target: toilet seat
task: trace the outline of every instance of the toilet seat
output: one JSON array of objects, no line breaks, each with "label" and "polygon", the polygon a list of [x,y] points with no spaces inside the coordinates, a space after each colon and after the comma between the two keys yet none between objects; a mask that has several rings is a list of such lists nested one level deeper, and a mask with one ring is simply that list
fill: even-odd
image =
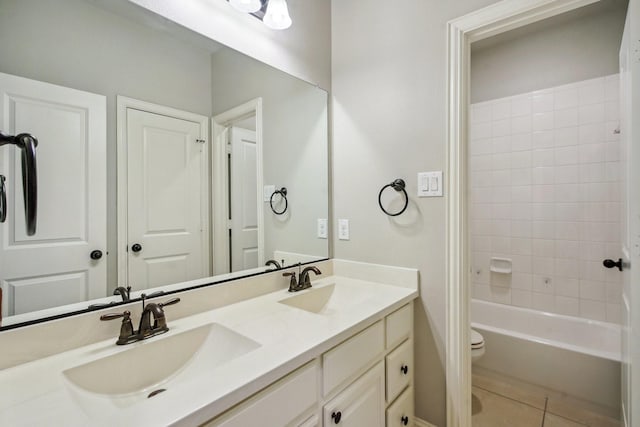
[{"label": "toilet seat", "polygon": [[471,347],[472,349],[476,349],[483,348],[484,346],[484,339],[482,335],[480,333],[473,329],[471,329],[470,337],[471,343]]}]

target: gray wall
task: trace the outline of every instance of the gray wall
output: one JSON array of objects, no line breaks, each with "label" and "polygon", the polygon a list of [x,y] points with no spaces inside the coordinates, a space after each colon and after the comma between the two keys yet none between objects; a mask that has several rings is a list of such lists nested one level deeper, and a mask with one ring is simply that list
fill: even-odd
[{"label": "gray wall", "polygon": [[[211,64],[209,52],[178,40],[167,34],[144,26],[102,9],[84,0],[0,0],[0,72],[7,73],[100,94],[107,96],[107,156],[108,274],[109,287],[114,287],[117,279],[116,215],[116,95],[122,95],[197,113],[208,116],[211,112]],[[29,30],[23,29],[26,22]]]},{"label": "gray wall", "polygon": [[[351,241],[334,240],[335,257],[375,263],[420,268],[420,297],[415,308],[416,415],[441,427],[446,425],[445,360],[445,198],[416,198],[416,174],[421,171],[444,170],[446,163],[446,127],[447,81],[446,22],[490,4],[495,0],[440,1],[432,0],[333,0],[332,5],[332,40],[333,181],[334,225],[339,217],[351,219]],[[383,214],[376,203],[380,187],[398,177],[405,178],[411,201],[408,212],[394,219]]]},{"label": "gray wall", "polygon": [[472,44],[471,79],[471,103],[495,99],[536,90],[617,73],[618,69],[618,56],[626,12],[627,0],[603,0],[602,2],[501,35]]},{"label": "gray wall", "polygon": [[218,114],[258,97],[263,99],[263,134],[264,184],[288,187],[289,210],[283,216],[272,214],[268,203],[264,203],[265,221],[265,257],[272,258],[275,250],[328,257],[328,240],[316,238],[316,222],[318,218],[328,218],[328,150],[327,93],[312,85],[246,56],[224,49],[212,55],[212,88],[213,114]]}]

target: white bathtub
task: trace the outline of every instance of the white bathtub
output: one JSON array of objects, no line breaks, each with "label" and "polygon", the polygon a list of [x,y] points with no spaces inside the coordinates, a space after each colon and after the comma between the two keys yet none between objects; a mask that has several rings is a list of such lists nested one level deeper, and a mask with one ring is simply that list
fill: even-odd
[{"label": "white bathtub", "polygon": [[603,406],[616,414],[620,405],[620,391],[621,329],[619,325],[504,305],[474,299],[471,303],[471,313],[472,327],[480,332],[485,340],[485,355],[474,365],[523,381],[552,389]]}]

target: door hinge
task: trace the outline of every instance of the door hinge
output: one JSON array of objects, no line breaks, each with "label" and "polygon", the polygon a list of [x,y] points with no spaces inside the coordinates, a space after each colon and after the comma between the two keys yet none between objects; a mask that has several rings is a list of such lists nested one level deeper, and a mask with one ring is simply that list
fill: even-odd
[{"label": "door hinge", "polygon": [[232,220],[228,219],[230,220],[227,220],[227,228],[228,230],[232,229]]},{"label": "door hinge", "polygon": [[232,148],[231,144],[227,144],[225,150],[227,154],[231,154],[232,152]]}]

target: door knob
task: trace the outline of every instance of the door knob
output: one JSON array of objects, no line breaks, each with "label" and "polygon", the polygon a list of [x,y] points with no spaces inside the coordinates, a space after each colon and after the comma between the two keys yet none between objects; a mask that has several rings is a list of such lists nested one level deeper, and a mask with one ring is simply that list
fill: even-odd
[{"label": "door knob", "polygon": [[616,267],[620,270],[618,271],[623,271],[623,261],[621,258],[616,261],[615,261],[611,259],[605,259],[603,262],[604,267],[608,268],[612,268]]},{"label": "door knob", "polygon": [[331,416],[332,419],[335,424],[339,424],[341,419],[342,414],[341,413],[340,411],[336,411],[338,412],[333,412]]},{"label": "door knob", "polygon": [[90,253],[90,258],[93,260],[97,260],[101,259],[103,255],[102,251],[98,250],[95,250]]},{"label": "door knob", "polygon": [[142,246],[140,244],[136,243],[131,246],[131,250],[136,253],[141,251],[142,250]]}]

